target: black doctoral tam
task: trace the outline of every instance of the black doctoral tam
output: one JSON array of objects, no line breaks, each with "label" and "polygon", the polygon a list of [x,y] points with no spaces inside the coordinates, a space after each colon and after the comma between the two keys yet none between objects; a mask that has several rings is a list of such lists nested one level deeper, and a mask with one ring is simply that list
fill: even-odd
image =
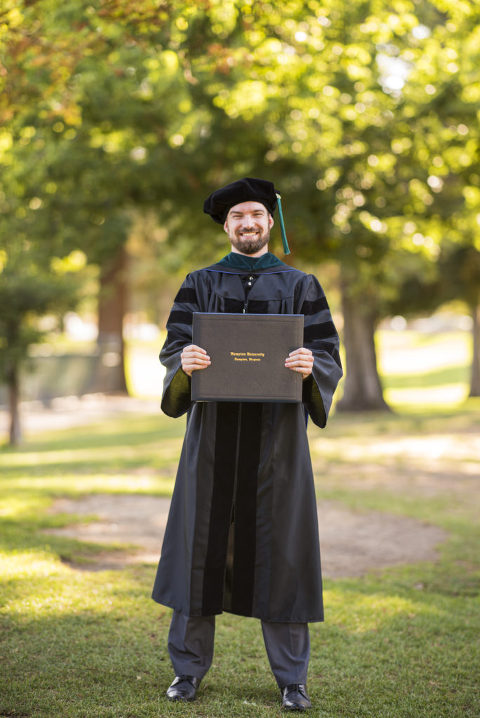
[{"label": "black doctoral tam", "polygon": [[256,201],[262,203],[273,216],[277,203],[277,196],[273,182],[266,180],[247,177],[236,181],[225,186],[213,192],[204,202],[204,212],[210,215],[215,222],[223,224],[231,207],[247,201]]}]

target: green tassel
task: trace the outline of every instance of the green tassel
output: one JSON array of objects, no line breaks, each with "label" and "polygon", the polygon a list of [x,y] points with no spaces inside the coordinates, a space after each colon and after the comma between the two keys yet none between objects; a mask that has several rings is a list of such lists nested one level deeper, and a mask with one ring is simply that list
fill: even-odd
[{"label": "green tassel", "polygon": [[290,251],[287,239],[285,228],[283,213],[282,211],[281,198],[280,194],[276,193],[280,224],[282,239],[284,254],[286,255],[290,254]]}]

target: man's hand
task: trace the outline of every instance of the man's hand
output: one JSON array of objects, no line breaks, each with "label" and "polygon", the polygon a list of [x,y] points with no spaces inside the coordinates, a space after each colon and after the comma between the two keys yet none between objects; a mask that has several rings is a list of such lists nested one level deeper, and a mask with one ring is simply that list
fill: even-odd
[{"label": "man's hand", "polygon": [[195,345],[188,345],[183,350],[181,354],[181,365],[184,372],[189,376],[191,376],[193,371],[207,368],[211,363],[210,358],[205,350]]},{"label": "man's hand", "polygon": [[304,379],[311,375],[314,360],[312,352],[306,348],[302,347],[291,352],[285,361],[285,367],[302,374]]}]

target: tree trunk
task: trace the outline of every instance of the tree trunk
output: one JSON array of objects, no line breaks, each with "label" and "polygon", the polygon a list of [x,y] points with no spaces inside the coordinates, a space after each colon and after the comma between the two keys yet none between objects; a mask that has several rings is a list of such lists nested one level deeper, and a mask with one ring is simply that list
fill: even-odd
[{"label": "tree trunk", "polygon": [[7,377],[8,400],[9,406],[10,427],[9,428],[9,444],[12,446],[17,446],[21,443],[22,437],[19,406],[20,397],[19,384],[19,372],[17,366],[12,366],[8,372]]},{"label": "tree trunk", "polygon": [[337,409],[345,411],[389,411],[390,409],[383,397],[383,391],[378,371],[374,338],[375,332],[376,316],[374,311],[370,310],[355,297],[350,296],[346,283],[342,283],[342,306],[344,322],[344,342],[346,354],[346,366],[343,398],[337,403]]},{"label": "tree trunk", "polygon": [[470,397],[476,397],[480,396],[480,305],[471,307],[472,311],[473,325],[472,329],[473,337],[473,355],[471,371],[470,393],[469,394]]},{"label": "tree trunk", "polygon": [[97,342],[99,354],[99,363],[95,389],[104,393],[127,393],[125,374],[125,351],[123,335],[123,322],[127,307],[127,253],[123,246],[111,261],[106,262],[101,268],[98,313],[98,337]]}]

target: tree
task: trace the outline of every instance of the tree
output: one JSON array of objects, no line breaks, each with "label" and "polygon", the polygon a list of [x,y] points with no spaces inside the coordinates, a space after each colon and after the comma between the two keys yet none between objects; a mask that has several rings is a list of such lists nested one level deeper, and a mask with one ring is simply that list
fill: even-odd
[{"label": "tree", "polygon": [[[404,92],[406,104],[406,123],[410,131],[410,158],[413,151],[424,167],[417,170],[412,194],[413,204],[409,229],[416,252],[431,257],[430,269],[423,284],[429,295],[428,302],[432,308],[452,299],[464,299],[472,316],[473,347],[470,396],[480,396],[480,369],[479,288],[478,255],[480,251],[480,216],[478,212],[480,197],[480,134],[478,126],[478,114],[480,107],[480,6],[474,2],[453,3],[439,0],[422,6],[420,12],[426,13],[422,34],[423,52],[413,57],[412,70]],[[416,281],[410,273],[410,285]]]},{"label": "tree", "polygon": [[[458,141],[452,154],[452,119],[467,108],[472,117],[476,111],[475,66],[467,59],[461,73],[452,70],[451,47],[458,54],[463,41],[475,52],[475,2],[438,0],[420,4],[407,0],[387,4],[377,0],[311,0],[306,4],[296,0],[277,6],[262,1],[236,0],[198,3],[140,0],[133,6],[117,0],[99,3],[96,9],[81,0],[39,0],[34,6],[26,1],[8,9],[11,32],[8,39],[9,58],[3,63],[0,111],[6,122],[4,158],[18,187],[16,199],[3,202],[12,223],[20,210],[38,238],[48,236],[57,241],[59,256],[79,246],[114,284],[119,276],[108,265],[120,267],[132,217],[154,211],[165,234],[164,249],[176,247],[179,267],[194,249],[197,261],[215,259],[225,241],[198,212],[208,191],[243,174],[269,175],[288,197],[287,214],[290,238],[297,260],[311,263],[335,259],[340,265],[347,359],[344,409],[386,409],[376,363],[374,335],[377,322],[389,313],[406,282],[421,271],[430,276],[440,253],[441,229],[446,220],[439,204],[442,178],[464,163]],[[474,173],[465,173],[464,191],[475,186]],[[476,147],[469,142],[467,164],[472,166]],[[112,303],[120,310],[124,300]],[[117,316],[117,336],[122,319]]]},{"label": "tree", "polygon": [[444,296],[449,296],[453,299],[462,299],[469,309],[472,321],[473,350],[471,367],[469,397],[480,397],[480,251],[476,249],[473,243],[468,242],[468,237],[463,234],[463,243],[450,243],[449,249],[445,248],[441,258],[440,267],[440,275],[444,290]]},{"label": "tree", "polygon": [[[118,2],[102,3],[97,13],[90,4],[72,0],[61,4],[52,0],[41,0],[33,5],[28,2],[7,6],[3,15],[8,32],[0,36],[2,59],[0,113],[5,122],[1,163],[7,170],[3,175],[3,223],[7,236],[21,216],[31,241],[54,243],[60,256],[81,247],[91,263],[100,265],[99,334],[100,364],[124,353],[122,327],[127,298],[125,275],[125,251],[131,207],[153,204],[162,205],[174,185],[174,142],[169,142],[168,127],[176,117],[174,102],[182,93],[181,75],[174,52],[161,50],[175,33],[175,24],[171,27],[168,6],[160,10],[148,0],[131,9]],[[117,370],[116,390],[126,390],[122,360]]]},{"label": "tree", "polygon": [[42,340],[46,333],[39,328],[37,319],[48,313],[60,316],[63,311],[73,306],[77,299],[78,286],[67,262],[50,258],[37,246],[32,245],[26,238],[15,237],[15,240],[3,241],[0,253],[0,304],[2,308],[0,315],[0,380],[7,385],[10,419],[9,440],[11,445],[19,445],[22,435],[19,411],[20,389],[20,370],[27,362],[29,346]]}]

